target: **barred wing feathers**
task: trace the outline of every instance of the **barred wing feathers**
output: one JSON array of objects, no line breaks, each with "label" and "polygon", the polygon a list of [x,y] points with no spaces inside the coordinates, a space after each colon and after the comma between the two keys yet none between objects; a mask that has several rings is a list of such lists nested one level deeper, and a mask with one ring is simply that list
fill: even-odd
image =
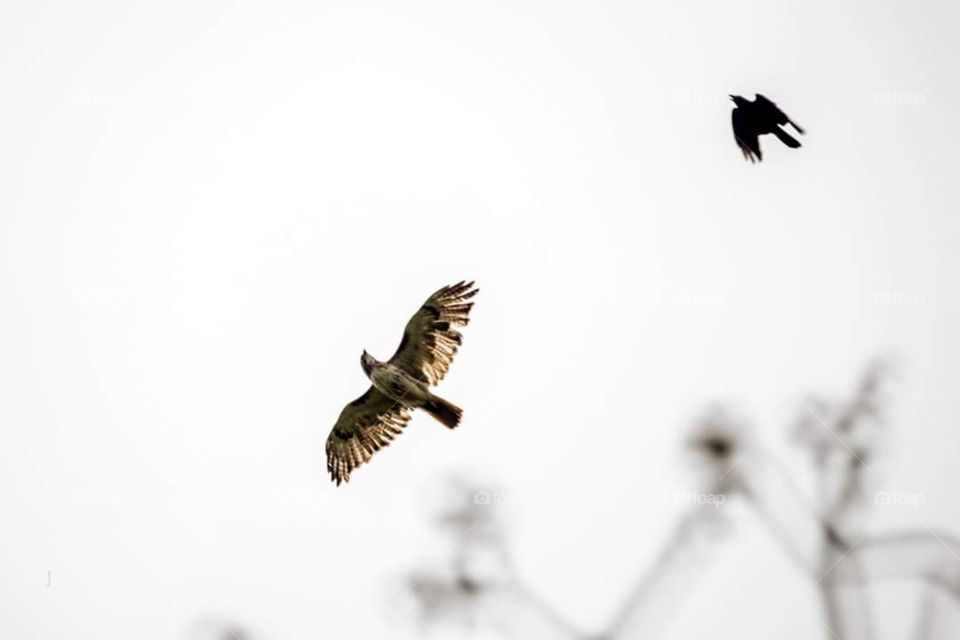
[{"label": "barred wing feathers", "polygon": [[474,287],[474,282],[462,282],[442,288],[431,295],[406,324],[401,344],[389,362],[429,385],[435,385],[444,378],[462,341],[462,334],[451,327],[468,325],[469,319],[468,315],[474,303],[468,301],[480,291]]},{"label": "barred wing feathers", "polygon": [[332,479],[338,486],[343,482],[347,482],[353,470],[368,461],[379,449],[388,445],[402,430],[410,420],[409,410],[401,404],[395,402],[371,386],[363,395],[345,406],[326,441],[327,467]]}]

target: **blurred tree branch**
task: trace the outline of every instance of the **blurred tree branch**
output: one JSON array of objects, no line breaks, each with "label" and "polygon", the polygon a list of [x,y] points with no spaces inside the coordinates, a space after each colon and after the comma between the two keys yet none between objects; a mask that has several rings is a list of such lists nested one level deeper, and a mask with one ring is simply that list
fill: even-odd
[{"label": "blurred tree branch", "polygon": [[793,439],[810,454],[815,497],[809,498],[782,464],[755,442],[747,442],[744,424],[721,407],[712,407],[698,420],[686,441],[687,450],[700,473],[701,493],[725,498],[710,504],[693,504],[680,518],[650,567],[645,572],[606,631],[592,636],[577,630],[520,581],[507,551],[506,538],[490,504],[477,504],[477,487],[461,484],[459,501],[438,518],[438,524],[451,532],[455,541],[448,576],[416,579],[411,591],[419,602],[422,619],[431,620],[448,608],[469,612],[463,619],[489,626],[507,638],[619,640],[662,637],[681,602],[727,535],[731,522],[727,497],[739,497],[753,508],[785,552],[818,589],[824,610],[827,638],[839,640],[871,640],[876,634],[868,586],[879,581],[915,579],[950,597],[954,612],[928,594],[923,607],[924,622],[916,631],[917,640],[933,640],[936,634],[960,638],[947,615],[960,610],[960,539],[931,529],[887,535],[870,534],[866,529],[876,478],[870,467],[884,434],[881,406],[883,385],[889,374],[888,364],[879,360],[866,368],[850,398],[835,403],[816,396],[804,401]]}]

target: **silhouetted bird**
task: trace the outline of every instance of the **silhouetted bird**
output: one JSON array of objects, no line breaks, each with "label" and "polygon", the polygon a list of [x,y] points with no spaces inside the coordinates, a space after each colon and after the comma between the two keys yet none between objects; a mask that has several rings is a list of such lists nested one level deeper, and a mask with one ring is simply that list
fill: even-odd
[{"label": "silhouetted bird", "polygon": [[399,347],[389,361],[380,362],[364,351],[361,358],[361,367],[373,384],[363,395],[345,406],[326,442],[327,468],[337,485],[348,480],[353,470],[370,459],[374,453],[391,442],[409,422],[411,410],[422,408],[451,430],[458,425],[462,416],[460,408],[430,392],[429,388],[443,379],[462,341],[462,335],[452,327],[467,325],[473,302],[468,302],[478,291],[471,282],[462,282],[440,289],[428,298],[407,324]]},{"label": "silhouetted bird", "polygon": [[788,147],[795,148],[801,147],[801,143],[786,132],[780,125],[790,124],[799,134],[805,134],[804,130],[795,123],[773,102],[761,94],[756,94],[755,101],[748,101],[743,96],[730,95],[731,99],[736,105],[732,113],[732,122],[735,139],[745,158],[753,162],[763,159],[759,144],[759,136],[772,133]]}]

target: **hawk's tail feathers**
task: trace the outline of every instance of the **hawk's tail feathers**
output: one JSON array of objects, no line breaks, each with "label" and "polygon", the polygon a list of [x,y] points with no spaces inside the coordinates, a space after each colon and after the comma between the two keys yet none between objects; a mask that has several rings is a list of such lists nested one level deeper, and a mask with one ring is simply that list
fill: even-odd
[{"label": "hawk's tail feathers", "polygon": [[422,408],[445,426],[452,429],[459,425],[463,412],[460,408],[441,398],[436,396],[432,396],[429,400],[422,405]]}]

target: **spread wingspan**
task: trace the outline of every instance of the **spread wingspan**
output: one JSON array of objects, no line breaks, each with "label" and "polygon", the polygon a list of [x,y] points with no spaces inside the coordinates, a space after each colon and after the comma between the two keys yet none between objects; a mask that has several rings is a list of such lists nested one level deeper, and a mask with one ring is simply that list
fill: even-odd
[{"label": "spread wingspan", "polygon": [[[411,409],[420,406],[448,427],[453,429],[459,422],[463,411],[441,398],[428,393],[427,400],[409,405],[393,400],[372,385],[363,395],[350,403],[343,409],[326,442],[327,468],[336,485],[349,481],[351,472],[368,461],[379,449],[388,445],[409,422]],[[432,294],[407,323],[400,346],[388,363],[423,385],[436,385],[445,375],[462,341],[462,335],[452,327],[467,325],[473,302],[468,302],[478,291],[470,281],[444,287]]]},{"label": "spread wingspan", "polygon": [[326,442],[327,467],[332,479],[338,485],[349,480],[350,473],[357,467],[367,462],[379,449],[388,445],[402,430],[410,420],[409,410],[400,403],[395,402],[371,386],[366,393],[347,405],[342,411]]},{"label": "spread wingspan", "polygon": [[442,288],[429,297],[407,323],[400,346],[389,362],[400,367],[411,375],[431,385],[436,385],[445,375],[462,341],[462,335],[451,327],[468,325],[468,315],[473,305],[469,300],[478,292],[473,282],[462,282]]}]

